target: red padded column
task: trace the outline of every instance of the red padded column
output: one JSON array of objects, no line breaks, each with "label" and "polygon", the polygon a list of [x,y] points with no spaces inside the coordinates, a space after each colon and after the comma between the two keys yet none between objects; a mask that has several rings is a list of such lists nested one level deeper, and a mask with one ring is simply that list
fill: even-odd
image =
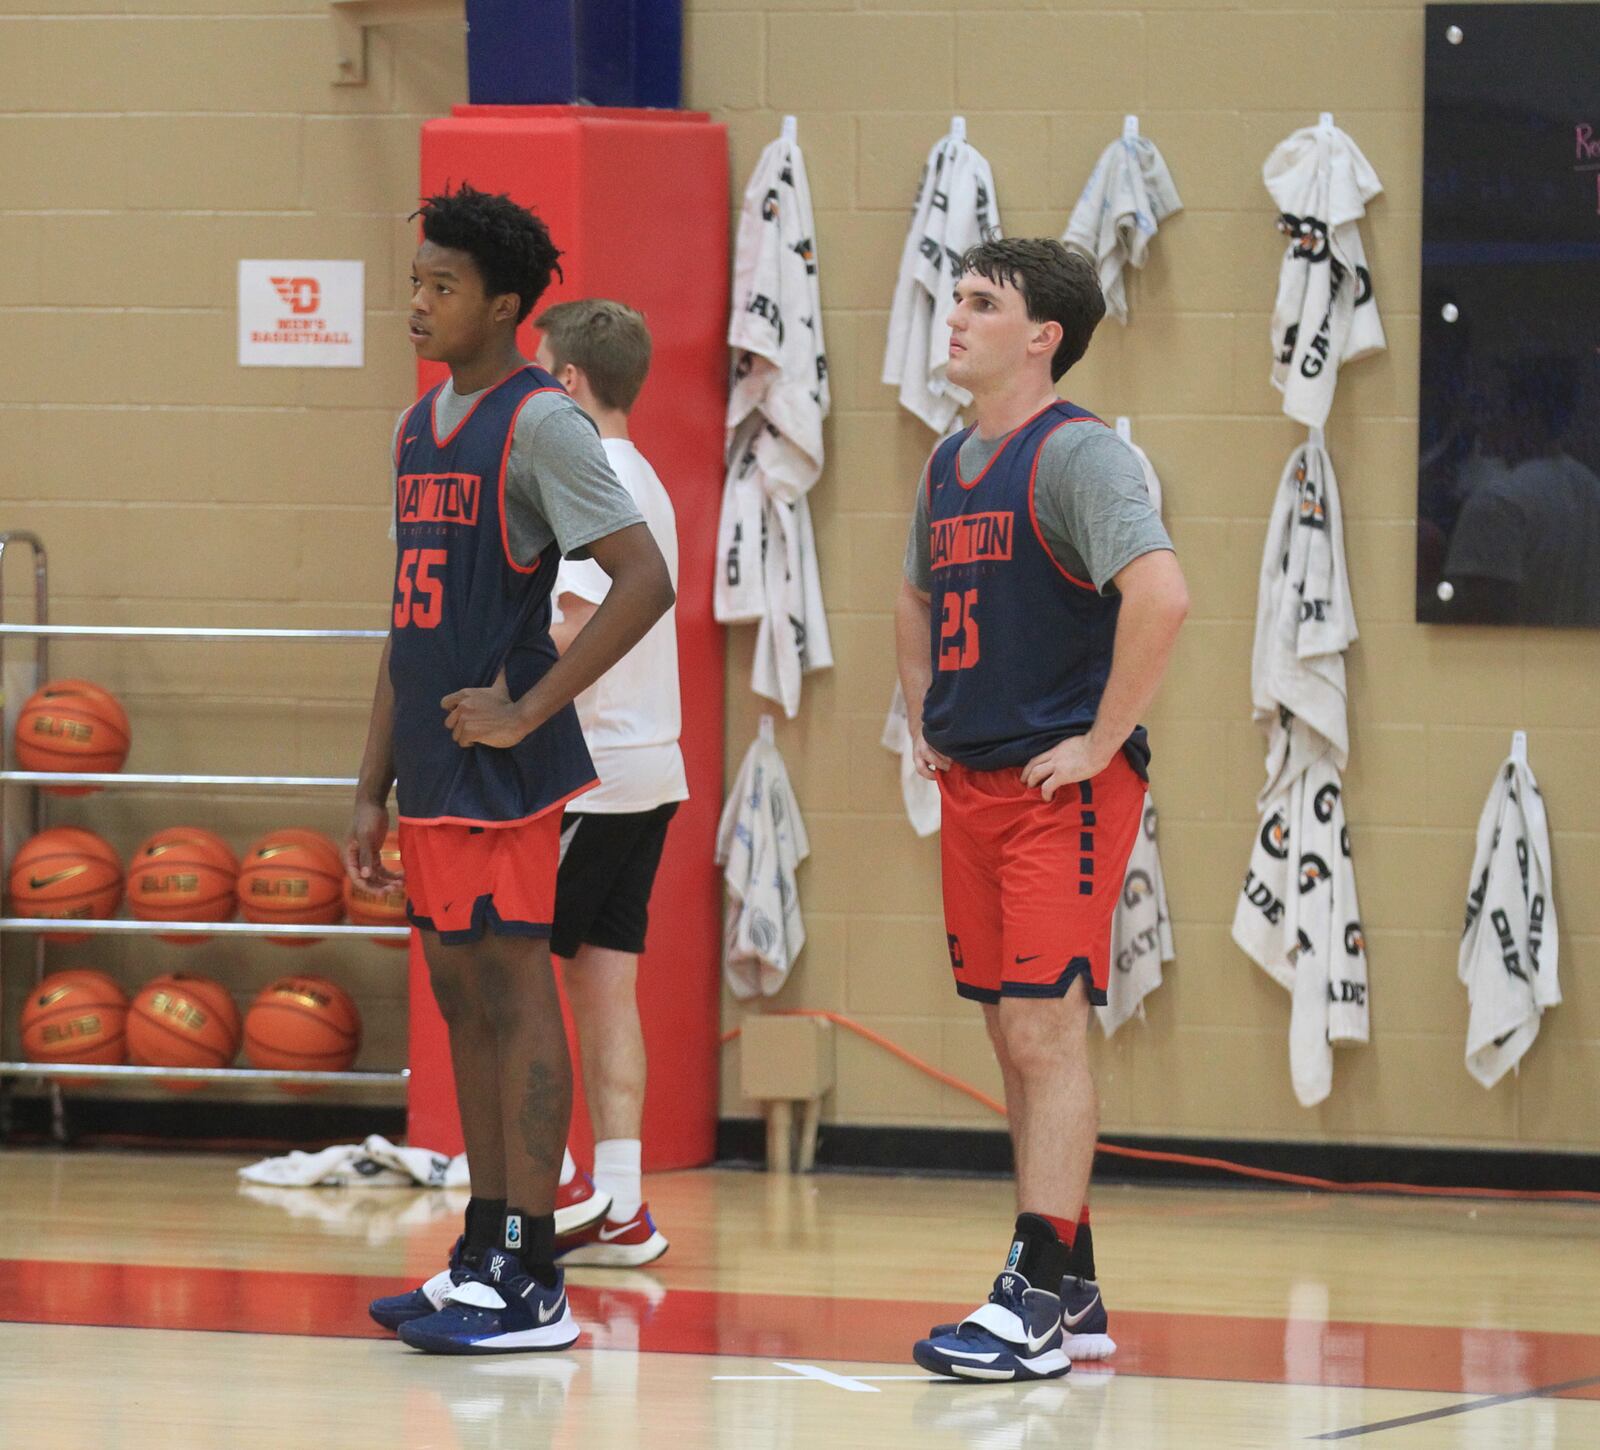
[{"label": "red padded column", "polygon": [[[421,184],[425,196],[465,181],[532,207],[549,224],[566,277],[540,303],[595,296],[621,299],[645,313],[655,342],[652,373],[632,418],[631,434],[660,475],[676,507],[680,550],[678,621],[684,752],[691,796],[674,820],[654,894],[648,952],[641,963],[639,994],[650,1067],[644,1131],[645,1167],[656,1170],[704,1164],[713,1157],[717,1098],[720,887],[712,857],[723,769],[723,634],[711,615],[715,536],[720,499],[727,372],[729,193],[726,130],[699,113],[614,110],[596,108],[462,106],[421,129]],[[446,1042],[418,949],[412,945],[410,1131],[411,1140],[454,1153],[461,1147]],[[573,1129],[574,1153],[586,1158],[590,1138],[579,1086]],[[435,384],[443,371],[426,363],[419,368],[419,392]],[[538,341],[530,323],[522,341],[531,358]]]}]

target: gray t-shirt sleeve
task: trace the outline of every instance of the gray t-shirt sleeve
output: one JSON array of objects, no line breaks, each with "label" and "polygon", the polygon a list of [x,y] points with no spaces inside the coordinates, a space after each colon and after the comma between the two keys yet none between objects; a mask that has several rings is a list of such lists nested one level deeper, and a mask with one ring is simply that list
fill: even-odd
[{"label": "gray t-shirt sleeve", "polygon": [[518,415],[507,470],[506,493],[507,528],[511,552],[521,566],[529,566],[554,538],[565,557],[589,558],[588,543],[645,520],[611,468],[592,419],[562,394],[539,394],[529,400]]},{"label": "gray t-shirt sleeve", "polygon": [[391,442],[390,457],[391,461],[390,482],[391,512],[388,534],[391,541],[397,539],[397,518],[398,496],[397,489],[398,453],[402,429],[412,410],[408,409],[401,412],[394,427]]},{"label": "gray t-shirt sleeve", "polygon": [[932,580],[930,542],[930,530],[927,487],[927,465],[919,476],[912,520],[909,531],[903,563],[904,578],[915,588],[925,594],[931,593]]},{"label": "gray t-shirt sleeve", "polygon": [[1117,573],[1143,554],[1174,548],[1147,490],[1142,468],[1136,455],[1111,429],[1091,424],[1061,426],[1046,439],[1040,459],[1034,497],[1041,531],[1062,569],[1104,592]]}]

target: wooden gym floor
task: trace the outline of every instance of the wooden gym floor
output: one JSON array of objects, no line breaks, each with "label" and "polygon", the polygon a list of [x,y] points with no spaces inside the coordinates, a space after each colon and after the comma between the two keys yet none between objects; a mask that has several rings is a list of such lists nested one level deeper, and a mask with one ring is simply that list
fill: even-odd
[{"label": "wooden gym floor", "polygon": [[1337,1198],[1248,1190],[1105,1188],[1096,1195],[1097,1252],[1119,1354],[1048,1384],[983,1386],[929,1381],[908,1359],[910,1340],[982,1298],[1008,1238],[1010,1191],[1004,1182],[827,1175],[790,1179],[716,1169],[647,1179],[652,1207],[673,1248],[648,1270],[573,1272],[568,1283],[585,1335],[569,1353],[446,1361],[409,1352],[366,1320],[365,1300],[434,1273],[457,1230],[464,1194],[394,1190],[259,1190],[236,1184],[237,1156],[0,1151],[0,1445],[18,1450],[290,1450],[350,1446],[421,1450],[620,1450],[637,1446],[1018,1449],[1022,1447],[1262,1447],[1347,1439],[1382,1449],[1600,1446],[1600,1209],[1591,1206],[1390,1198]]}]

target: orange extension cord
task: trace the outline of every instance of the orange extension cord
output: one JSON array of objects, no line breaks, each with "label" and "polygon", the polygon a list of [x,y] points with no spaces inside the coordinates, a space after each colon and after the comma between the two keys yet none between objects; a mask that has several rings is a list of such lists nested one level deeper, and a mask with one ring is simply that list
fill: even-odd
[{"label": "orange extension cord", "polygon": [[[1600,1203],[1600,1193],[1582,1190],[1524,1190],[1418,1185],[1384,1182],[1344,1182],[1256,1167],[1218,1158],[1119,1146],[1099,1141],[1096,1151],[1110,1156],[1212,1169],[1246,1178],[1328,1192],[1367,1194],[1399,1194],[1423,1197],[1482,1198],[1527,1201],[1554,1201]],[[889,1039],[838,1013],[824,1010],[780,1009],[769,1015],[820,1017],[865,1039],[934,1080],[964,1094],[1003,1118],[1005,1105],[971,1085],[935,1067]],[[739,1037],[741,1029],[735,1028],[723,1033],[719,1040],[724,1045]]]}]

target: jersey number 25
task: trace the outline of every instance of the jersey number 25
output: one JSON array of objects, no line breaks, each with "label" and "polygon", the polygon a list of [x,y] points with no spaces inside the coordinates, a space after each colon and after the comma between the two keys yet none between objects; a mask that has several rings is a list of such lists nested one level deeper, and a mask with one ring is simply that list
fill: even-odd
[{"label": "jersey number 25", "polygon": [[974,587],[958,594],[953,591],[944,594],[940,635],[939,670],[946,671],[969,669],[978,663],[980,652],[979,626],[975,614],[979,591]]}]

